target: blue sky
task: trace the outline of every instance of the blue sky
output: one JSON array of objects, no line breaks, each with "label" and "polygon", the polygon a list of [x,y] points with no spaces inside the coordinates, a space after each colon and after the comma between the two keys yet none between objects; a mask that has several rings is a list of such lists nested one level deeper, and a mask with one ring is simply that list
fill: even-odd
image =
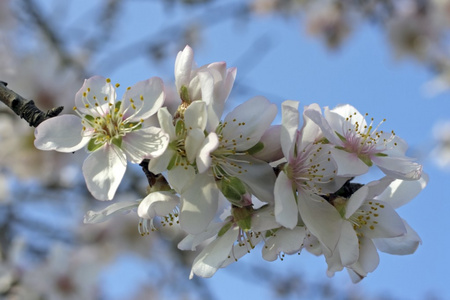
[{"label": "blue sky", "polygon": [[[323,106],[333,107],[341,103],[353,104],[362,114],[366,112],[377,121],[388,119],[381,127],[385,130],[393,130],[410,144],[410,156],[417,156],[430,176],[429,186],[413,201],[397,211],[421,236],[423,243],[414,255],[402,257],[381,254],[381,260],[378,269],[355,287],[374,295],[387,294],[399,299],[425,299],[428,292],[445,299],[449,297],[447,268],[450,264],[448,249],[450,245],[450,235],[447,231],[450,227],[450,198],[445,188],[450,179],[450,173],[435,168],[427,156],[433,145],[431,130],[436,121],[450,119],[450,94],[446,93],[431,99],[424,97],[421,87],[433,76],[423,66],[411,60],[397,61],[392,55],[383,32],[379,29],[366,25],[359,27],[339,50],[334,52],[328,51],[319,40],[306,36],[298,18],[285,19],[266,16],[259,18],[251,18],[249,22],[228,21],[219,23],[205,30],[200,47],[194,47],[196,61],[201,65],[215,61],[226,61],[229,65],[238,67],[237,82],[240,93],[233,93],[229,101],[228,110],[250,97],[262,94],[279,106],[284,99],[300,100],[304,106],[315,102]],[[121,22],[123,26],[115,29],[115,44],[111,48],[111,54],[117,48],[143,36],[153,37],[163,27],[191,17],[195,10],[183,13],[179,7],[175,7],[169,19],[157,1],[151,4],[135,0],[123,14]],[[129,62],[117,68],[111,68],[107,65],[92,67],[91,71],[109,77],[125,86],[152,76],[159,76],[169,82],[173,80],[173,67],[176,51],[173,58],[156,64],[141,58],[137,59],[124,53]],[[259,251],[254,251],[249,258],[217,273],[214,278],[208,280],[219,300],[238,296],[253,299],[264,297],[268,291],[256,284],[247,285],[242,278],[235,279],[241,265],[246,266],[256,263],[271,264],[261,260]],[[344,288],[354,288],[345,271],[330,280],[325,275],[326,265],[323,257],[317,258],[304,253],[281,262],[271,263],[276,270],[289,272],[290,268],[301,269],[305,275],[315,279],[328,280]],[[379,173],[372,173],[364,178],[370,180],[379,178]]]}]

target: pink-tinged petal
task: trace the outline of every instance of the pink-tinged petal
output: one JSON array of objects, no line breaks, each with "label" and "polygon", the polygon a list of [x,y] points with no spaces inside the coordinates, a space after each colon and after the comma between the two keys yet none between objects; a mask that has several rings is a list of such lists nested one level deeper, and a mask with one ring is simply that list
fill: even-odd
[{"label": "pink-tinged petal", "polygon": [[149,127],[134,131],[129,133],[123,137],[122,145],[122,149],[126,154],[128,160],[134,163],[140,163],[143,159],[148,158],[154,158],[162,155],[167,148],[169,142],[169,138],[168,134],[164,133],[160,128],[154,127]]},{"label": "pink-tinged petal", "polygon": [[[323,135],[329,140],[331,144],[341,146],[342,142],[338,137],[335,132],[337,129],[331,126],[325,118],[320,112],[320,111],[313,109],[308,109],[304,111],[304,115],[310,119],[319,126],[321,130]],[[327,108],[325,108],[325,112],[327,112]]]},{"label": "pink-tinged petal", "polygon": [[230,161],[234,161],[235,163],[234,169],[237,165],[240,171],[236,173],[235,170],[233,174],[232,168],[228,168],[227,166],[223,165],[224,170],[229,174],[232,174],[244,182],[249,188],[251,193],[260,200],[267,203],[274,203],[274,196],[273,189],[276,181],[276,177],[272,167],[267,163],[256,159],[251,156],[244,155],[246,156],[229,156]]},{"label": "pink-tinged petal", "polygon": [[191,234],[187,235],[182,241],[180,241],[177,247],[181,250],[186,250],[195,251],[198,245],[202,244],[204,242],[210,238],[216,235],[225,224],[227,222],[221,222],[219,223],[214,223],[210,224],[206,230],[198,234],[193,235]]},{"label": "pink-tinged petal", "polygon": [[368,187],[365,185],[360,188],[355,192],[351,195],[350,199],[347,201],[344,218],[349,219],[355,212],[355,211],[359,209],[363,203],[367,198],[368,191]]},{"label": "pink-tinged petal", "polygon": [[194,54],[192,48],[187,45],[182,52],[181,50],[176,57],[174,73],[175,77],[175,84],[178,92],[180,92],[181,87],[184,86],[188,87],[190,82],[192,66],[193,66]]},{"label": "pink-tinged petal", "polygon": [[374,239],[373,240],[374,243],[379,250],[386,253],[397,255],[404,255],[413,254],[417,249],[420,244],[422,244],[422,240],[414,229],[410,227],[408,223],[404,219],[403,221],[407,231],[406,234],[399,237]]},{"label": "pink-tinged petal", "polygon": [[359,159],[355,153],[351,153],[341,150],[334,148],[330,150],[332,154],[331,154],[335,161],[337,165],[337,175],[345,177],[352,177],[364,174],[368,172],[369,168],[363,161]]},{"label": "pink-tinged petal", "polygon": [[179,203],[179,197],[173,193],[168,191],[156,191],[158,192],[153,192],[146,196],[141,202],[138,207],[137,213],[140,218],[148,219],[152,219],[156,216],[165,216],[172,212]]},{"label": "pink-tinged petal", "polygon": [[361,229],[364,235],[369,238],[384,238],[397,237],[402,235],[406,233],[406,229],[401,218],[397,213],[388,203],[376,200],[369,200],[364,203],[359,209],[367,212],[364,219],[366,223]]},{"label": "pink-tinged petal", "polygon": [[109,219],[115,215],[120,212],[127,213],[131,210],[139,206],[139,200],[134,201],[126,201],[118,202],[108,206],[100,211],[89,211],[85,214],[84,219],[84,223],[98,223],[103,222]]},{"label": "pink-tinged petal", "polygon": [[185,142],[186,156],[189,163],[195,163],[196,159],[197,156],[202,148],[204,142],[206,138],[205,139],[204,131],[198,128],[194,128],[189,131],[187,136],[186,137]]},{"label": "pink-tinged petal", "polygon": [[280,138],[281,148],[284,155],[288,160],[291,156],[291,152],[294,148],[294,143],[297,137],[297,133],[299,124],[299,115],[298,108],[299,102],[297,101],[287,100],[282,103],[282,126],[280,134]]},{"label": "pink-tinged petal", "polygon": [[190,166],[177,166],[168,171],[167,179],[171,186],[177,193],[182,194],[187,190],[191,188],[192,182],[196,179],[194,167]]},{"label": "pink-tinged petal", "polygon": [[358,261],[359,255],[359,245],[358,238],[351,222],[343,222],[342,227],[341,233],[337,247],[339,248],[340,259],[342,263],[342,265],[347,267],[353,264]]},{"label": "pink-tinged petal", "polygon": [[265,245],[262,250],[262,255],[265,260],[270,261],[274,261],[279,257],[281,253],[289,254],[293,254],[301,250],[306,233],[305,227],[296,227],[292,230],[284,228],[277,231],[275,235],[271,237],[266,241]]},{"label": "pink-tinged petal", "polygon": [[202,250],[198,256],[194,260],[190,276],[190,280],[193,278],[194,274],[201,277],[208,278],[213,276],[227,258],[231,251],[232,247],[238,236],[239,231],[239,227],[235,226],[228,230],[225,234],[220,237],[218,237]]},{"label": "pink-tinged petal", "polygon": [[197,167],[199,173],[203,173],[207,171],[210,167],[212,163],[212,161],[210,153],[217,149],[219,146],[219,140],[217,134],[213,132],[211,132],[204,140],[202,144],[196,160]]},{"label": "pink-tinged petal", "polygon": [[205,129],[207,120],[206,103],[202,101],[195,101],[190,104],[186,110],[184,115],[184,119],[185,125],[187,130],[198,129],[202,130],[203,131]]},{"label": "pink-tinged petal", "polygon": [[190,187],[181,196],[181,206],[179,219],[181,228],[188,233],[193,234],[199,233],[205,230],[216,214],[218,206],[219,191],[213,177],[206,174],[197,174]]},{"label": "pink-tinged petal", "polygon": [[263,149],[253,154],[255,158],[268,162],[273,162],[282,159],[284,156],[281,148],[280,137],[282,128],[281,125],[274,125],[268,128],[263,135],[260,140],[264,147]]},{"label": "pink-tinged petal", "polygon": [[298,211],[297,204],[295,196],[295,191],[292,183],[284,172],[280,172],[276,180],[274,189],[275,207],[275,217],[277,222],[281,225],[287,228],[292,229],[297,226],[298,218]]},{"label": "pink-tinged petal", "polygon": [[123,118],[128,120],[130,122],[137,122],[142,119],[146,119],[157,112],[164,102],[165,95],[164,90],[164,85],[161,79],[157,77],[153,77],[151,78],[137,83],[128,89],[123,96],[121,111],[123,111]]},{"label": "pink-tinged petal", "polygon": [[41,123],[35,130],[35,142],[34,140],[35,147],[41,150],[55,150],[61,152],[72,152],[78,150],[88,143],[90,136],[82,136],[82,127],[81,120],[79,117],[72,115],[63,115],[61,116],[53,117]]},{"label": "pink-tinged petal", "polygon": [[406,181],[397,179],[390,184],[384,191],[384,192],[376,197],[377,200],[380,200],[388,203],[395,209],[406,204],[418,195],[426,186],[429,180],[428,174],[422,173],[421,179],[414,181]]},{"label": "pink-tinged petal", "polygon": [[164,107],[158,110],[158,119],[162,130],[169,135],[171,141],[176,139],[175,127],[173,123],[173,118],[172,116],[166,107]]},{"label": "pink-tinged petal", "polygon": [[318,195],[310,194],[305,191],[298,191],[298,208],[302,219],[306,226],[311,232],[315,236],[318,238],[321,243],[325,246],[327,250],[331,252],[335,249],[340,236],[343,221],[337,210],[328,202]]},{"label": "pink-tinged petal", "polygon": [[126,169],[126,157],[122,150],[114,145],[106,145],[91,153],[84,162],[82,169],[88,189],[95,198],[99,200],[111,200],[114,196],[117,189],[122,179]]},{"label": "pink-tinged petal", "polygon": [[223,137],[221,141],[221,145],[228,149],[234,149],[237,151],[244,151],[249,149],[255,145],[260,139],[264,132],[269,128],[277,113],[276,105],[271,103],[266,98],[259,96],[251,99],[238,106],[231,112],[225,118],[222,129],[222,133]]},{"label": "pink-tinged petal", "polygon": [[[114,105],[116,98],[116,94],[114,86],[109,82],[107,82],[105,78],[101,76],[94,76],[90,78],[85,80],[83,85],[80,90],[76,93],[75,98],[75,105],[77,109],[80,113],[86,114],[94,116],[102,116],[109,112],[109,106],[110,104]],[[98,105],[97,107],[96,102]]]}]

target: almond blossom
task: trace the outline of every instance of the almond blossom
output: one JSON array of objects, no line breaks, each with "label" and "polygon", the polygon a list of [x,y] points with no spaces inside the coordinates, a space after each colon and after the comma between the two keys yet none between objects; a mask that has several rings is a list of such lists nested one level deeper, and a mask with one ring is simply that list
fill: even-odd
[{"label": "almond blossom", "polygon": [[84,162],[83,171],[87,186],[92,195],[99,200],[112,200],[125,172],[128,159],[133,163],[140,163],[143,159],[156,157],[162,154],[168,145],[168,136],[158,127],[144,127],[144,120],[156,113],[163,103],[164,99],[163,83],[157,76],[138,83],[132,87],[128,88],[121,101],[116,101],[116,91],[110,80],[97,75],[86,80],[76,95],[74,111],[79,116],[71,115],[63,115],[46,120],[37,127],[35,133],[35,146],[42,150],[55,150],[61,152],[73,152],[85,146],[90,154]]},{"label": "almond blossom", "polygon": [[366,173],[373,164],[377,165],[385,174],[400,179],[411,180],[415,180],[420,178],[422,171],[422,166],[405,155],[407,148],[406,142],[399,138],[393,131],[388,133],[378,129],[381,124],[374,126],[372,118],[371,123],[367,123],[364,116],[357,111],[353,106],[347,104],[339,106],[331,110],[325,106],[324,117],[319,110],[308,110],[304,113],[319,126],[322,131],[326,141],[333,145],[332,151],[332,155],[338,165],[338,175],[345,176],[356,176]]}]

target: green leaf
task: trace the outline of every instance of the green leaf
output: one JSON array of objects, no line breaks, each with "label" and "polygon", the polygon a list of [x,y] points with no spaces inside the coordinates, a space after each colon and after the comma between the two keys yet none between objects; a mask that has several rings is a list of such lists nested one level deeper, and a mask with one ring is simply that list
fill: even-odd
[{"label": "green leaf", "polygon": [[261,142],[258,142],[258,143],[254,145],[254,146],[247,150],[247,153],[251,155],[252,155],[262,150],[263,150],[264,146],[265,145]]}]

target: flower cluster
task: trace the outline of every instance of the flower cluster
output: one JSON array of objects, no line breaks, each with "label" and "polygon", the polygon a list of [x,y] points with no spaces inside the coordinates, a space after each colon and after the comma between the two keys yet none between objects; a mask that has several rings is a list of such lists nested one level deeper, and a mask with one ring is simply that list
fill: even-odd
[{"label": "flower cluster", "polygon": [[[282,125],[271,125],[277,114],[277,107],[262,96],[255,97],[238,106],[222,118],[224,107],[235,80],[236,70],[221,62],[196,67],[192,49],[187,46],[175,59],[175,84],[181,102],[174,115],[164,106],[164,89],[161,79],[152,78],[127,89],[122,99],[117,101],[114,87],[108,79],[96,76],[87,80],[75,97],[75,115],[63,115],[45,121],[36,130],[36,148],[69,152],[85,147],[90,154],[82,166],[88,190],[99,200],[112,199],[123,176],[128,161],[149,167],[145,170],[150,184],[147,197],[141,199],[115,203],[99,211],[88,211],[84,223],[102,222],[117,213],[136,209],[139,219],[139,231],[143,236],[160,227],[155,219],[168,226],[176,225],[188,235],[177,246],[182,250],[202,249],[193,262],[191,276],[211,277],[220,268],[234,262],[261,243],[263,258],[269,261],[306,250],[325,257],[329,275],[346,268],[355,283],[377,268],[379,259],[377,250],[393,254],[412,254],[421,242],[416,232],[396,213],[395,209],[411,200],[426,186],[427,178],[420,165],[405,155],[408,145],[393,132],[383,132],[378,125],[350,105],[322,109],[316,104],[305,106],[301,115],[296,101],[286,101],[281,105]],[[367,173],[375,165],[386,175],[382,178],[364,185],[351,182],[357,176]],[[144,120],[156,113],[160,127],[147,127]]]}]

